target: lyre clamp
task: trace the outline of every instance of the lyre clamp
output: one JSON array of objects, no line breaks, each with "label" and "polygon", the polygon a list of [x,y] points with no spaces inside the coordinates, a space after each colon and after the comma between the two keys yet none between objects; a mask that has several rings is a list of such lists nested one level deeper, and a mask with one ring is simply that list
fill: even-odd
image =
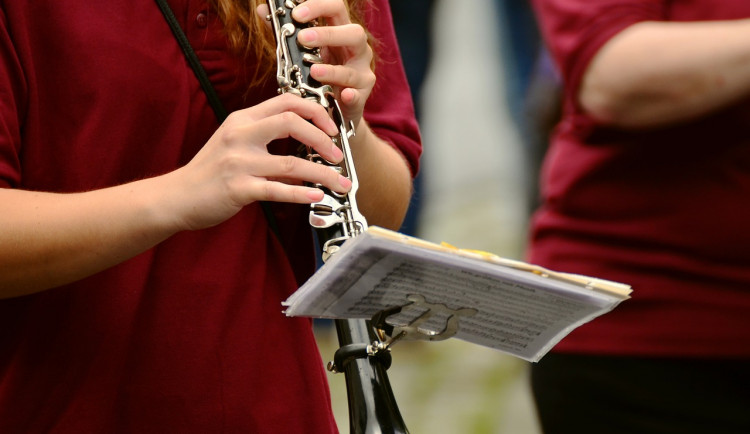
[{"label": "lyre clamp", "polygon": [[[459,329],[459,321],[461,317],[470,317],[476,314],[477,310],[473,308],[465,308],[451,309],[444,304],[427,302],[424,296],[417,294],[411,294],[406,297],[409,303],[383,310],[374,315],[370,321],[379,339],[369,344],[352,344],[343,346],[337,350],[334,356],[334,360],[328,363],[328,370],[332,372],[343,372],[347,364],[358,358],[377,357],[386,369],[391,365],[390,347],[399,341],[414,340],[441,341],[455,336]],[[419,314],[406,324],[395,326],[387,323],[388,318],[401,313],[406,309],[415,311]],[[423,327],[427,322],[440,316],[445,317],[445,326],[437,331]]]}]

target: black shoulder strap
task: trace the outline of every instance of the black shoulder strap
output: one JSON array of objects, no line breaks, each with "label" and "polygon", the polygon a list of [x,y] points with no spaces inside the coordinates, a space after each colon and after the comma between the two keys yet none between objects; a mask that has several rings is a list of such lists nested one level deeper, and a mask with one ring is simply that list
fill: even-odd
[{"label": "black shoulder strap", "polygon": [[227,118],[227,113],[221,102],[197,56],[189,42],[184,32],[180,26],[173,12],[165,0],[156,0],[175,37],[180,45],[189,63],[207,96],[209,102],[215,113],[220,124]]},{"label": "black shoulder strap", "polygon": [[[181,47],[189,63],[201,85],[214,112],[220,124],[225,120],[228,115],[209,79],[196,54],[189,42],[187,37],[178,22],[173,12],[165,0],[156,0],[159,7],[170,27],[174,35]],[[281,240],[279,229],[269,203],[265,202],[261,202],[261,206],[266,217],[270,227],[279,240]]]}]

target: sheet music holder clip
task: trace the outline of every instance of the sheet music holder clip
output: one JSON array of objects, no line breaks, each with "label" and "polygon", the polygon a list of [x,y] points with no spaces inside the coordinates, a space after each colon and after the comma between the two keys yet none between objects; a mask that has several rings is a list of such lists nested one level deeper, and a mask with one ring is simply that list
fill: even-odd
[{"label": "sheet music holder clip", "polygon": [[[372,319],[374,326],[388,336],[384,343],[389,346],[400,340],[417,340],[440,341],[453,337],[458,331],[460,317],[470,317],[476,314],[477,310],[473,308],[464,308],[452,309],[444,304],[427,302],[424,296],[417,294],[411,294],[407,296],[408,304],[379,312]],[[403,325],[391,325],[386,322],[389,317],[401,313],[406,310],[411,310],[418,315]],[[435,327],[424,327],[429,322],[435,324],[436,319],[445,323],[442,329],[434,330]],[[438,321],[438,325],[443,323]]]},{"label": "sheet music holder clip", "polygon": [[[334,372],[342,372],[348,362],[358,358],[377,357],[381,361],[386,369],[391,365],[390,347],[398,341],[407,340],[416,340],[439,341],[447,339],[455,335],[458,330],[460,317],[469,317],[476,314],[478,310],[470,308],[451,309],[444,304],[427,302],[424,296],[417,294],[411,294],[407,296],[409,303],[380,311],[370,321],[379,339],[370,344],[352,344],[341,347],[334,355],[334,361],[328,363],[328,370]],[[400,314],[406,310],[411,310],[418,315],[405,324],[396,326],[386,323],[389,317]],[[437,319],[438,321],[444,317],[445,324],[442,329],[434,330],[423,326],[428,322]]]}]

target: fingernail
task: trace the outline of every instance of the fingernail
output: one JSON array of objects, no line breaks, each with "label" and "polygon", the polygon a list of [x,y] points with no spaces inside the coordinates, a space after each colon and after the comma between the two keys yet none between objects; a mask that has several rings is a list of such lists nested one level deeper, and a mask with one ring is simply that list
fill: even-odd
[{"label": "fingernail", "polygon": [[332,154],[333,154],[335,159],[338,160],[342,159],[343,157],[343,153],[341,149],[335,145],[333,145],[332,148]]},{"label": "fingernail", "polygon": [[321,190],[317,189],[311,189],[306,192],[306,196],[311,200],[315,201],[319,201],[322,200],[323,196],[323,192]]},{"label": "fingernail", "polygon": [[294,8],[293,12],[294,18],[300,19],[304,19],[308,17],[310,13],[309,7],[305,6],[298,6]]},{"label": "fingernail", "polygon": [[315,75],[316,77],[321,78],[325,77],[327,74],[328,68],[323,65],[317,65],[317,64],[311,66],[311,73]]},{"label": "fingernail", "polygon": [[313,30],[306,29],[301,31],[298,34],[298,39],[304,42],[308,43],[314,41],[317,37],[317,33]]},{"label": "fingernail", "polygon": [[339,175],[339,184],[348,191],[351,187],[352,185],[352,181],[346,177]]}]

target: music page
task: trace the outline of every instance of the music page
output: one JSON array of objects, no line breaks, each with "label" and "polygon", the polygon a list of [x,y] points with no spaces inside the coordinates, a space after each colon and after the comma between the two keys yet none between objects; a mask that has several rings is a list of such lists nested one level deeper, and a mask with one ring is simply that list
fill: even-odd
[{"label": "music page", "polygon": [[532,362],[538,360],[573,329],[611,310],[627,297],[627,292],[594,290],[577,282],[551,278],[547,276],[504,266],[475,257],[469,257],[446,250],[427,248],[419,243],[409,243],[367,232],[349,241],[304,285],[284,303],[287,315],[332,318],[370,318],[384,310],[401,310],[386,317],[387,324],[412,332],[411,339],[439,340],[445,334],[473,343],[493,348]]}]

